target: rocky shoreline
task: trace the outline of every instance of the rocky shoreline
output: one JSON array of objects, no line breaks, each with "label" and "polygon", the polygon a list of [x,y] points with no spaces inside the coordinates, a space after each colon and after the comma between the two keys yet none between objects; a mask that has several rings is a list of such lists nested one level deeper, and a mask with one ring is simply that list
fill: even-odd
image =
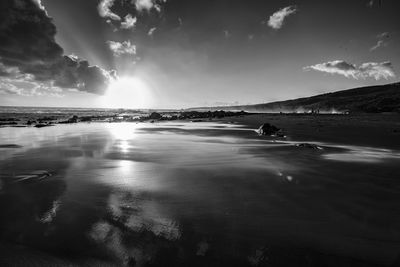
[{"label": "rocky shoreline", "polygon": [[70,114],[44,114],[12,113],[8,114],[6,113],[0,114],[0,127],[34,127],[39,128],[57,125],[58,124],[72,124],[82,122],[149,122],[183,120],[190,120],[196,122],[207,120],[220,119],[228,117],[233,117],[250,115],[254,114],[243,111],[236,112],[219,110],[220,111],[209,111],[205,112],[193,111],[166,112],[132,113],[126,113],[112,112],[104,114],[86,114],[82,115]]}]

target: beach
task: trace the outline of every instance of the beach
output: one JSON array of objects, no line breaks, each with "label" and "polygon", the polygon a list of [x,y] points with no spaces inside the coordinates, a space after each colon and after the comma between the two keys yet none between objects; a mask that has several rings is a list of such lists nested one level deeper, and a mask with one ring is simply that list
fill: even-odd
[{"label": "beach", "polygon": [[[399,260],[400,247],[398,167],[400,156],[398,137],[399,115],[380,115],[351,117],[347,115],[314,115],[256,114],[193,122],[189,121],[123,122],[105,123],[100,122],[65,124],[42,128],[28,127],[21,128],[9,127],[0,128],[0,168],[1,172],[0,203],[1,208],[0,231],[2,265],[12,262],[16,266],[39,264],[43,266],[65,265],[184,266],[322,266],[395,266]],[[261,124],[267,122],[283,129],[285,137],[261,136],[256,131]]]}]

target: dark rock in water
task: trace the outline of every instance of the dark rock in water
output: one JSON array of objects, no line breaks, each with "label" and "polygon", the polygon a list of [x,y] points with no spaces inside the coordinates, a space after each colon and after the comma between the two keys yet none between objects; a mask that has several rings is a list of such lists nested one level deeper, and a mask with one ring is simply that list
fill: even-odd
[{"label": "dark rock in water", "polygon": [[322,150],[323,148],[314,144],[306,143],[300,143],[295,145],[298,147],[305,148],[307,148],[317,150]]},{"label": "dark rock in water", "polygon": [[0,148],[21,148],[22,146],[15,144],[7,144],[1,145],[0,143]]},{"label": "dark rock in water", "polygon": [[161,119],[162,117],[162,115],[160,113],[154,112],[150,114],[149,119],[156,120]]},{"label": "dark rock in water", "polygon": [[51,126],[53,126],[53,124],[49,124],[39,123],[37,124],[33,127],[39,128]]},{"label": "dark rock in water", "polygon": [[78,121],[78,116],[74,115],[73,117],[68,120],[72,123],[77,123]]},{"label": "dark rock in water", "polygon": [[83,116],[82,118],[81,116],[81,121],[84,122],[88,122],[92,121],[93,118],[90,116]]},{"label": "dark rock in water", "polygon": [[281,130],[275,126],[268,123],[263,123],[265,124],[261,125],[257,131],[259,134],[260,135],[275,135]]}]

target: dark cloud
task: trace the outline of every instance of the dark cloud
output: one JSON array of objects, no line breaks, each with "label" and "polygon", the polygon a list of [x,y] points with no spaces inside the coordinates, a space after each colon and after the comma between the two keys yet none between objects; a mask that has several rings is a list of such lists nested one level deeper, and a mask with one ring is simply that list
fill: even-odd
[{"label": "dark cloud", "polygon": [[53,67],[56,69],[54,77],[55,85],[61,87],[70,87],[74,88],[91,93],[102,94],[104,93],[109,83],[112,79],[116,79],[116,71],[107,71],[97,66],[90,66],[87,60],[80,60],[79,58],[72,56],[64,56],[62,61],[61,61]]},{"label": "dark cloud", "polygon": [[66,88],[75,88],[81,91],[93,93],[102,94],[110,82],[116,75],[114,71],[106,71],[97,66],[90,66],[88,62],[72,56],[63,56],[64,52],[61,46],[56,43],[55,39],[56,31],[56,27],[44,8],[38,0],[1,0],[0,5],[0,62],[2,67],[0,72],[0,76],[10,76],[10,70],[16,73],[33,75],[34,79],[41,82],[53,81],[55,86]]}]

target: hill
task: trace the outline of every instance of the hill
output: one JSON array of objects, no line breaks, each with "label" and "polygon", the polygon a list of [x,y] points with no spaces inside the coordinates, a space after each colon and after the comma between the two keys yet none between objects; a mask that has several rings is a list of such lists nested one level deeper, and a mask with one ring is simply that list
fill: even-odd
[{"label": "hill", "polygon": [[400,112],[400,82],[390,84],[374,86],[363,87],[345,90],[308,97],[301,98],[290,100],[251,105],[226,106],[222,107],[192,108],[195,109],[207,109],[238,110],[242,110],[254,112],[316,112],[369,112],[377,113],[382,112]]}]

